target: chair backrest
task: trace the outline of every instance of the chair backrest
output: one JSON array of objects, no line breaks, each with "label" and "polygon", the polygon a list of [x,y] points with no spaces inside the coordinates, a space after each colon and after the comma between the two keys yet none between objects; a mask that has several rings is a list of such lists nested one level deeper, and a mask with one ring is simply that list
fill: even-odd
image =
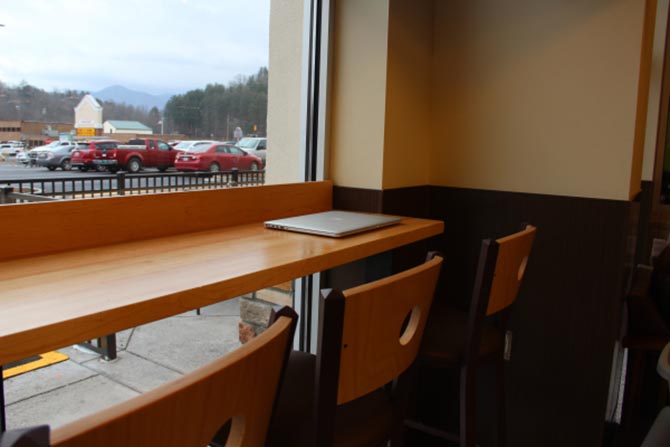
[{"label": "chair backrest", "polygon": [[148,446],[201,447],[207,445],[222,426],[228,421],[232,421],[227,446],[263,446],[278,387],[292,342],[297,316],[290,308],[283,308],[277,315],[276,321],[266,331],[231,353],[180,378],[123,403],[53,430],[51,437],[51,445],[61,447]]},{"label": "chair backrest", "polygon": [[386,278],[344,291],[330,290],[322,292],[322,301],[320,309],[320,333],[317,357],[317,373],[316,434],[325,436],[316,445],[328,445],[326,441],[332,432],[332,427],[323,427],[332,423],[336,406],[351,401],[383,386],[402,374],[414,361],[418,352],[442,263],[442,258],[437,256],[418,266]]},{"label": "chair backrest", "polygon": [[537,228],[531,225],[526,225],[524,229],[518,232],[496,240],[486,239],[482,242],[470,309],[468,317],[465,353],[465,363],[470,362],[477,358],[479,354],[482,330],[484,323],[484,318],[502,311],[510,307],[516,299],[520,285],[525,273],[528,260],[533,244]]},{"label": "chair backrest", "polygon": [[510,306],[516,299],[525,271],[532,246],[534,241],[536,230],[535,226],[527,225],[525,229],[516,233],[496,240],[498,250],[494,274],[489,297],[486,315],[492,315]]}]

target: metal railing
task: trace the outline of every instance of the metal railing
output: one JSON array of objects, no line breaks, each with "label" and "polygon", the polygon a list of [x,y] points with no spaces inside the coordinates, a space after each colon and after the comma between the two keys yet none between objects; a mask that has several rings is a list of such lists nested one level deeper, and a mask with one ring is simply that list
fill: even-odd
[{"label": "metal railing", "polygon": [[103,177],[97,176],[76,176],[70,177],[9,180],[0,180],[0,204],[65,199],[91,198],[121,195],[132,195],[203,189],[218,189],[243,186],[262,185],[265,181],[265,171],[241,171],[234,169],[230,171],[215,172],[130,174],[125,172],[119,172],[115,174]]}]

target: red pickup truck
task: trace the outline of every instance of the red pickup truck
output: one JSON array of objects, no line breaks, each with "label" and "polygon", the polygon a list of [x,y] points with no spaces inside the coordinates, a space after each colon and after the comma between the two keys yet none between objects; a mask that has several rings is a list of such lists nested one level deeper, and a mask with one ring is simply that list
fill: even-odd
[{"label": "red pickup truck", "polygon": [[176,150],[165,142],[160,140],[149,138],[140,138],[131,140],[126,145],[118,145],[117,148],[103,150],[98,158],[92,161],[95,164],[101,166],[112,172],[116,172],[120,170],[126,170],[132,173],[137,173],[144,167],[156,167],[162,172],[173,166],[176,155],[181,152]]}]

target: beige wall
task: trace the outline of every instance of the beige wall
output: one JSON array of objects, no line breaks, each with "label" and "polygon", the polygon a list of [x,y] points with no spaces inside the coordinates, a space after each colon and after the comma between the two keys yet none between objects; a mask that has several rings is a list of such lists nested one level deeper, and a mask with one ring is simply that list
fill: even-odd
[{"label": "beige wall", "polygon": [[417,0],[410,2],[403,0],[391,0],[389,12],[388,51],[386,82],[386,99],[383,148],[383,172],[382,189],[395,188],[428,184],[430,179],[431,161],[431,152],[435,146],[431,124],[431,67],[433,44],[433,0]]},{"label": "beige wall", "polygon": [[434,138],[445,143],[435,150],[431,183],[450,186],[627,200],[629,196],[644,3],[638,0],[613,0],[605,2],[565,2],[517,0],[512,4],[490,0],[463,2],[436,2],[434,87],[435,91]]},{"label": "beige wall", "polygon": [[389,19],[389,0],[335,0],[333,41],[334,42],[331,119],[330,160],[331,173],[330,178],[338,185],[353,187],[378,189],[382,188],[385,125],[387,42]]},{"label": "beige wall", "polygon": [[300,135],[301,124],[300,119],[301,84],[303,49],[303,0],[271,0],[269,71],[268,114],[268,141],[266,183],[283,183],[301,181],[303,172],[300,168],[299,155],[301,146]]},{"label": "beige wall", "polygon": [[433,0],[420,0],[409,2],[403,0],[373,1],[337,0],[335,10],[334,59],[331,132],[331,177],[337,185],[362,188],[383,189],[427,184],[430,177],[430,156],[432,145],[430,110],[431,96],[431,62],[433,31]]},{"label": "beige wall", "polygon": [[85,95],[80,102],[74,109],[75,128],[92,128],[101,129],[103,126],[102,116],[103,118],[103,109],[97,103],[93,97],[89,95]]},{"label": "beige wall", "polygon": [[[637,0],[582,2],[472,0],[467,2],[380,0],[334,0],[334,16],[330,154],[330,177],[341,186],[380,189],[424,184],[624,200],[639,186],[640,166],[634,166],[635,129],[645,2]],[[289,58],[278,56],[277,47],[286,48],[301,49],[297,24],[286,8],[302,2],[272,1],[268,178],[294,181],[296,161],[285,154],[298,144],[299,126],[288,123],[300,116],[296,105],[299,78],[296,52]]]}]

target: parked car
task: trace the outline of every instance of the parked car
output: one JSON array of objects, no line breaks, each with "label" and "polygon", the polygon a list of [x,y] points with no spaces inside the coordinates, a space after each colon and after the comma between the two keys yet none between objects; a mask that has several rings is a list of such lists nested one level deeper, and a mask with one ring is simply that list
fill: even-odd
[{"label": "parked car", "polygon": [[115,148],[107,149],[101,151],[100,158],[92,160],[94,164],[105,167],[111,172],[116,172],[120,170],[126,170],[132,173],[137,173],[145,167],[156,167],[162,172],[173,166],[176,155],[182,152],[168,145],[166,142],[152,138],[137,138],[129,141],[128,144],[120,144]]},{"label": "parked car", "polygon": [[20,150],[16,155],[16,161],[21,163],[27,166],[30,162],[30,158],[28,152],[24,150]]},{"label": "parked car", "polygon": [[242,170],[250,170],[254,171],[260,169],[263,165],[261,159],[253,155],[249,154],[235,146],[218,143],[219,144],[203,144],[195,146],[192,150],[178,154],[175,160],[175,169],[182,171],[206,171],[215,172],[232,170],[234,168]]},{"label": "parked car", "polygon": [[35,165],[39,152],[53,148],[54,148],[61,142],[57,141],[53,141],[53,142],[41,146],[37,146],[31,149],[27,152],[32,165]]},{"label": "parked car", "polygon": [[218,141],[208,140],[194,140],[190,141],[181,141],[172,147],[178,150],[183,151],[188,151],[195,147],[199,145],[206,144],[212,145]]},{"label": "parked car", "polygon": [[266,154],[267,138],[251,137],[245,137],[238,140],[237,146],[245,151],[250,154],[259,157],[263,162],[263,167],[265,166],[266,160]]},{"label": "parked car", "polygon": [[94,160],[101,158],[102,152],[111,149],[116,149],[119,143],[114,140],[94,140],[92,141],[84,142],[85,146],[78,148],[72,152],[71,161],[72,168],[77,168],[81,171],[85,171],[92,169],[99,171],[103,171],[105,170],[104,166],[95,164]]},{"label": "parked car", "polygon": [[80,143],[68,141],[59,141],[54,145],[46,149],[43,149],[31,152],[31,157],[34,152],[37,166],[45,167],[52,171],[60,167],[63,171],[68,171],[72,169],[71,160],[71,152],[76,149],[82,147],[86,147],[85,143]]},{"label": "parked car", "polygon": [[10,141],[6,142],[0,143],[0,155],[4,157],[11,156],[9,157],[17,156],[18,152],[24,149],[24,145],[22,142],[14,141]]}]

